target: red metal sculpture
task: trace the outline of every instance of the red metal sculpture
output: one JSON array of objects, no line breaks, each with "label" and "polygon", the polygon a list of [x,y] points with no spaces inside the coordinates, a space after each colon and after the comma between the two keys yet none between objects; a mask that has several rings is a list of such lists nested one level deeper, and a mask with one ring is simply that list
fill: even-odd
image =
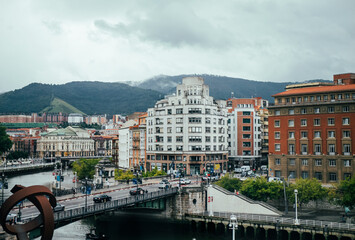
[{"label": "red metal sculpture", "polygon": [[[43,226],[42,236],[41,240],[48,240],[52,239],[54,230],[54,216],[52,208],[56,206],[56,199],[50,190],[46,187],[38,185],[26,187],[19,185],[15,185],[11,191],[14,194],[6,200],[1,207],[0,212],[0,222],[4,230],[8,233],[17,236],[17,239],[23,240],[24,239],[28,239],[28,235],[27,233],[39,227]],[[24,224],[14,225],[10,225],[6,223],[6,218],[9,213],[15,205],[22,201],[26,198],[34,204],[41,213],[34,219]]]}]

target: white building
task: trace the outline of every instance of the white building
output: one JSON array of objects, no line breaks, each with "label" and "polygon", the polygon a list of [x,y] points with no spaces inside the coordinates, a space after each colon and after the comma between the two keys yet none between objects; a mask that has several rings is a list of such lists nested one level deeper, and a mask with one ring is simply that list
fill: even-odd
[{"label": "white building", "polygon": [[78,156],[94,156],[95,151],[94,142],[91,138],[89,133],[84,129],[69,126],[69,127],[62,129],[57,129],[57,130],[42,134],[41,139],[38,140],[37,144],[39,155],[39,157],[55,157]]},{"label": "white building", "polygon": [[188,174],[200,174],[207,170],[218,172],[227,169],[227,118],[226,101],[215,101],[209,94],[209,88],[201,77],[187,77],[182,79],[182,84],[177,86],[175,94],[157,102],[154,108],[148,109],[148,116],[146,121],[147,127],[147,169],[150,170],[156,167],[166,171],[179,169]]},{"label": "white building", "polygon": [[70,113],[68,117],[68,123],[71,124],[81,124],[79,123],[83,122],[83,115],[79,113]]},{"label": "white building", "polygon": [[130,168],[129,156],[129,151],[132,147],[132,142],[130,139],[130,131],[129,127],[133,126],[137,124],[137,122],[133,120],[130,120],[125,123],[119,130],[119,147],[118,166],[119,168],[128,169]]}]

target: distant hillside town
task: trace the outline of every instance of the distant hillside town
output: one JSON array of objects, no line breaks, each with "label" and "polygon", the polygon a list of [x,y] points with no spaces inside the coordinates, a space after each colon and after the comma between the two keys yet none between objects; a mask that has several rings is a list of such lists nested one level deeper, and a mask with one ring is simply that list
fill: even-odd
[{"label": "distant hillside town", "polygon": [[[219,173],[238,171],[241,167],[246,166],[252,170],[266,166],[269,176],[288,179],[315,178],[324,184],[334,183],[353,176],[355,172],[354,156],[355,142],[351,140],[355,134],[355,73],[333,75],[333,82],[313,82],[289,85],[283,90],[272,95],[276,104],[269,104],[269,100],[259,96],[247,98],[237,97],[233,91],[221,101],[211,96],[212,90],[201,76],[185,76],[173,91],[144,111],[138,111],[131,114],[107,114],[86,115],[78,112],[68,113],[33,113],[29,115],[0,115],[0,122],[7,127],[6,132],[14,143],[10,152],[21,151],[33,158],[47,158],[110,156],[117,168],[126,169],[136,172],[157,169],[167,172],[178,171],[186,174],[201,175],[206,172]],[[6,161],[7,152],[1,157]]]}]

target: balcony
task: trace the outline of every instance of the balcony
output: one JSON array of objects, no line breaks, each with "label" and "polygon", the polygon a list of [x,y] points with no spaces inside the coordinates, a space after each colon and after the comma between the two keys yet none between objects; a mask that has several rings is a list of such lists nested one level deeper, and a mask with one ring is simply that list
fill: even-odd
[{"label": "balcony", "polygon": [[288,152],[288,155],[295,155],[295,152]]},{"label": "balcony", "polygon": [[328,152],[328,155],[335,156],[337,154],[334,152]]},{"label": "balcony", "polygon": [[314,152],[314,155],[321,155],[321,152]]},{"label": "balcony", "polygon": [[302,155],[308,155],[308,152],[302,152]]},{"label": "balcony", "polygon": [[343,152],[343,155],[348,156],[352,155],[351,154],[350,152]]}]

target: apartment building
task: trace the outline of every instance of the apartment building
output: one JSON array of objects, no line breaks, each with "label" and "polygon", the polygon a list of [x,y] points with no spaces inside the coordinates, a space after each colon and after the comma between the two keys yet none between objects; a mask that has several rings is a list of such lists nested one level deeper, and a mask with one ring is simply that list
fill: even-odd
[{"label": "apartment building", "polygon": [[146,121],[147,113],[144,113],[138,117],[138,125],[132,126],[129,128],[130,144],[129,154],[130,164],[130,168],[134,169],[134,171],[145,171],[146,167],[146,160],[145,162],[146,156]]},{"label": "apartment building", "polygon": [[209,94],[209,88],[201,77],[187,77],[182,79],[182,84],[178,85],[176,89],[176,93],[171,96],[167,96],[156,103],[154,108],[149,108],[146,121],[147,125],[147,169],[150,170],[156,167],[165,171],[170,172],[178,169],[188,174],[201,174],[205,171],[212,171],[219,172],[227,169],[228,144],[227,141],[227,116],[226,101],[216,101]]},{"label": "apartment building", "polygon": [[354,175],[355,170],[354,155],[355,143],[353,139],[355,132],[355,74],[350,73],[334,75],[334,83],[311,83],[290,85],[286,87],[286,91],[273,95],[275,99],[275,106],[269,107],[269,175],[272,176],[288,178],[315,178],[324,183],[331,183],[343,180]]},{"label": "apartment building", "polygon": [[229,165],[230,165],[230,170],[246,165],[255,168],[259,167],[261,163],[262,138],[264,131],[261,126],[261,114],[265,121],[265,110],[268,106],[268,101],[259,97],[257,98],[231,98],[227,100],[228,118]]}]

